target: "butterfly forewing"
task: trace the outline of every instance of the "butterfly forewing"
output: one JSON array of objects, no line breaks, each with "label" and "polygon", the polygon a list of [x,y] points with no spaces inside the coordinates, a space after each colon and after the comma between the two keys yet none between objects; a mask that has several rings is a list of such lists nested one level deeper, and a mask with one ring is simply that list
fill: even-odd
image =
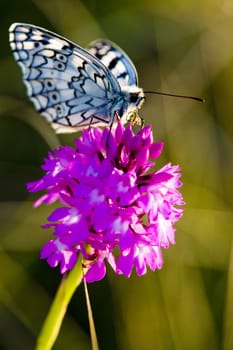
[{"label": "butterfly forewing", "polygon": [[116,112],[121,118],[131,104],[130,99],[130,93],[122,90],[122,86],[133,85],[137,84],[137,76],[135,68],[129,59],[121,50],[107,42],[105,44],[106,54],[108,58],[112,57],[113,61],[115,56],[115,71],[113,66],[113,62],[108,65],[104,63],[104,55],[100,58],[100,49],[97,55],[97,45],[92,47],[96,47],[96,52],[91,53],[66,39],[42,28],[27,24],[15,24],[10,27],[10,43],[15,59],[22,69],[24,82],[27,88],[27,92],[37,111],[43,115],[53,126],[59,132],[73,131],[91,124],[101,123],[112,123]]}]

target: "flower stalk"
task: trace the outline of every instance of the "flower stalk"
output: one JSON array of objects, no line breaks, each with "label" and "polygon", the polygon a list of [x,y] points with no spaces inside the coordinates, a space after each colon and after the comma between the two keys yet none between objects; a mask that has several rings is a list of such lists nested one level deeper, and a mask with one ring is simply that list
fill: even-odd
[{"label": "flower stalk", "polygon": [[36,346],[34,350],[50,350],[54,344],[56,340],[60,330],[67,308],[72,297],[75,291],[81,282],[83,277],[83,272],[80,258],[74,267],[67,276],[63,276],[61,282],[54,299],[43,325],[40,333],[38,337]]}]

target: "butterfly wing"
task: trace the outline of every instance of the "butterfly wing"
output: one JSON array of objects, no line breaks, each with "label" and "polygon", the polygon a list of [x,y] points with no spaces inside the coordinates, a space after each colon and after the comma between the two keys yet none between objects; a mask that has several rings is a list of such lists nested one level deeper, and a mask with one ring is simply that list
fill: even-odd
[{"label": "butterfly wing", "polygon": [[130,59],[124,51],[114,43],[110,41],[106,40],[98,40],[93,42],[89,44],[88,50],[100,60],[112,73],[118,82],[121,87],[130,86],[138,86],[138,78],[136,69],[134,65]]},{"label": "butterfly wing", "polygon": [[37,111],[43,115],[53,126],[57,132],[72,132],[89,125],[102,122],[107,123],[111,122],[114,117],[113,103],[115,96],[120,94],[121,90],[120,86],[115,78],[109,70],[99,59],[77,45],[58,35],[42,28],[27,24],[13,23],[9,29],[10,35],[10,44],[15,58],[22,70],[23,76],[23,80],[27,88],[27,92]]}]

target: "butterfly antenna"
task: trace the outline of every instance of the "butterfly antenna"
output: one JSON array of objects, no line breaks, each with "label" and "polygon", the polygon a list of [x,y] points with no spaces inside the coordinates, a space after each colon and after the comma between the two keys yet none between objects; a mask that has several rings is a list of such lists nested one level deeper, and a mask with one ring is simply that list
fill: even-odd
[{"label": "butterfly antenna", "polygon": [[206,101],[203,99],[198,97],[192,96],[183,95],[175,94],[166,93],[162,92],[154,91],[144,91],[145,94],[154,94],[168,96],[180,98],[190,99],[204,103]]}]

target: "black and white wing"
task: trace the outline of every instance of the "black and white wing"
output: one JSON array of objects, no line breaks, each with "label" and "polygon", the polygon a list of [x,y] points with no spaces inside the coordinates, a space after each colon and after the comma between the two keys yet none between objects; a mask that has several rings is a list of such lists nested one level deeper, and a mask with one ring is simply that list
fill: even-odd
[{"label": "black and white wing", "polygon": [[28,24],[13,23],[9,29],[10,35],[10,44],[15,59],[21,68],[23,75],[23,80],[27,88],[27,94],[38,112],[42,114],[53,126],[57,132],[71,132],[91,124],[102,123],[109,123],[113,121],[115,111],[120,110],[124,111],[127,106],[127,102],[122,105],[121,98],[116,99],[121,95],[121,87],[112,73],[98,58],[86,50],[64,38],[56,34],[39,27]]},{"label": "black and white wing", "polygon": [[106,40],[96,40],[98,41],[91,42],[88,48],[88,50],[100,60],[111,72],[118,82],[121,87],[132,86],[138,86],[138,78],[136,69],[134,65],[126,53],[119,47],[114,43],[110,41]]}]

